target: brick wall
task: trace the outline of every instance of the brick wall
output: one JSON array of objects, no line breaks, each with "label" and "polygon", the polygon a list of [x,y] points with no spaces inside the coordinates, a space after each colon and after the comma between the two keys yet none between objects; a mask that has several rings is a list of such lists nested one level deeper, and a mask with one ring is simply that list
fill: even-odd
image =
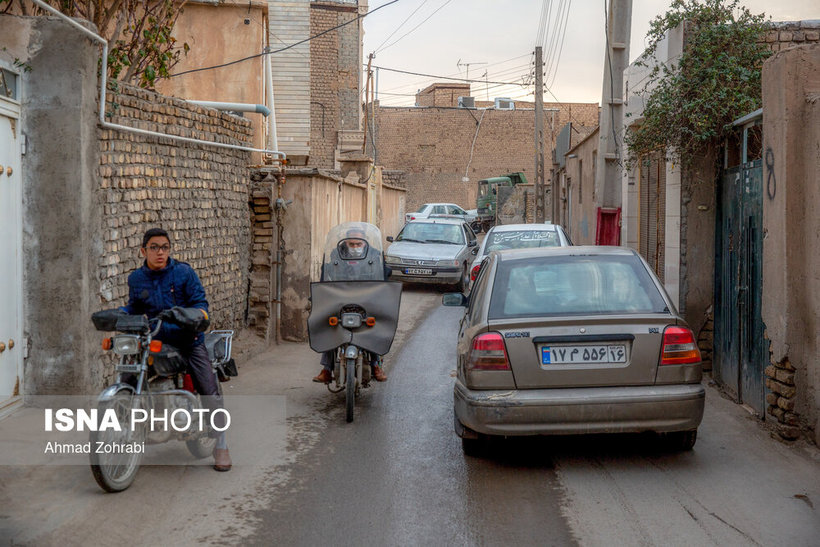
[{"label": "brick wall", "polygon": [[[361,69],[359,37],[360,33],[360,23],[352,23],[311,40],[310,45],[311,91],[310,121],[311,129],[311,147],[310,166],[327,169],[334,169],[335,152],[339,130],[359,130],[361,106],[359,95],[359,86]],[[354,19],[358,12],[357,6],[330,2],[310,2],[311,37]]]},{"label": "brick wall", "polygon": [[[99,262],[100,298],[104,308],[124,304],[128,298],[127,275],[143,263],[139,255],[142,235],[148,228],[158,226],[170,231],[173,257],[190,264],[196,269],[208,296],[214,328],[239,327],[244,323],[248,284],[250,233],[248,207],[249,198],[248,177],[249,152],[189,144],[103,128],[100,135],[100,156],[98,202],[102,211],[101,228],[103,247]],[[252,136],[250,122],[246,119],[207,109],[141,89],[120,84],[116,90],[107,94],[108,112],[113,113],[110,122],[160,132],[232,144],[249,145]]]},{"label": "brick wall", "polygon": [[805,21],[775,22],[770,23],[770,28],[760,40],[760,42],[765,42],[768,48],[773,52],[777,52],[787,48],[806,44],[820,42],[820,20],[809,20]]},{"label": "brick wall", "polygon": [[[530,182],[534,179],[534,110],[519,109],[514,111],[460,109],[449,107],[381,107],[376,104],[376,151],[379,164],[387,169],[404,171],[405,186],[407,190],[407,210],[412,211],[425,202],[453,202],[470,209],[475,207],[477,180],[510,172],[524,172]],[[545,150],[554,149],[554,137],[559,129],[569,121],[582,125],[597,125],[598,105],[593,103],[557,104],[546,103],[544,127],[547,131]],[[466,183],[461,181],[466,172],[470,180]],[[476,132],[479,121],[481,122],[477,137]],[[554,113],[547,109],[558,109]]]}]

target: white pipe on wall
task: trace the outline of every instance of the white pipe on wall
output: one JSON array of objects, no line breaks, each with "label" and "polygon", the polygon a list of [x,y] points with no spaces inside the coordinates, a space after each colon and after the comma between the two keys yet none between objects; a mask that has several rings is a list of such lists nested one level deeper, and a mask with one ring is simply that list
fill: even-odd
[{"label": "white pipe on wall", "polygon": [[100,123],[103,127],[118,130],[144,135],[191,143],[230,149],[258,152],[275,155],[283,159],[287,158],[285,153],[276,150],[260,149],[245,146],[220,143],[145,130],[113,123],[105,121],[105,104],[106,96],[108,45],[107,40],[85,27],[41,0],[32,0],[34,3],[64,20],[94,40],[98,41],[102,45],[100,99],[99,116]]}]

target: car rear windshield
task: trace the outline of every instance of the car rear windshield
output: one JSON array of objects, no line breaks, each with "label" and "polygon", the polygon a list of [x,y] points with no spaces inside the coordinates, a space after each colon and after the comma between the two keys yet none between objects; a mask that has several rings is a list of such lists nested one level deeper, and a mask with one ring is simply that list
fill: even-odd
[{"label": "car rear windshield", "polygon": [[487,236],[488,237],[483,254],[487,254],[492,251],[510,249],[517,249],[560,246],[560,241],[556,230],[523,230],[519,231],[494,231]]},{"label": "car rear windshield", "polygon": [[537,316],[657,313],[664,313],[669,311],[663,298],[643,264],[636,256],[559,256],[500,261],[493,285],[488,318],[493,319],[523,316]]}]

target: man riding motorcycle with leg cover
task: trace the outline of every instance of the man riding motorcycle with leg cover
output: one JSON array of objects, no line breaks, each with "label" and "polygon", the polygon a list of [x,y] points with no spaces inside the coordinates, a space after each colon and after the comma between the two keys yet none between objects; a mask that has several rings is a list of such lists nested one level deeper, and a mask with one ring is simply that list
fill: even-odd
[{"label": "man riding motorcycle with leg cover", "polygon": [[[333,228],[328,236],[328,241],[334,244],[334,248],[326,250],[325,259],[322,265],[320,281],[337,281],[386,280],[392,271],[384,264],[383,255],[379,250],[380,245],[369,244],[367,239],[375,237],[368,228],[373,226],[365,223],[348,223]],[[319,383],[329,384],[333,379],[332,371],[335,358],[335,350],[323,351],[320,363],[323,368],[313,381]],[[383,382],[387,380],[387,375],[379,364],[379,356],[371,353],[369,361],[372,376],[376,381]],[[333,236],[334,231],[339,231],[339,238]]]}]

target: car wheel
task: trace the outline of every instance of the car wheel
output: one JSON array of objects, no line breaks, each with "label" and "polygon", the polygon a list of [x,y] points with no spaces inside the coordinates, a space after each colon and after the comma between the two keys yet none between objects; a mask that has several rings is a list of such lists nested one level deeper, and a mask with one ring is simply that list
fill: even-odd
[{"label": "car wheel", "polygon": [[681,431],[666,434],[667,445],[670,450],[683,452],[692,450],[697,440],[697,430],[691,430],[689,431]]},{"label": "car wheel", "polygon": [[465,293],[469,285],[469,268],[465,263],[462,273],[461,277],[459,281],[455,286],[457,292]]}]

